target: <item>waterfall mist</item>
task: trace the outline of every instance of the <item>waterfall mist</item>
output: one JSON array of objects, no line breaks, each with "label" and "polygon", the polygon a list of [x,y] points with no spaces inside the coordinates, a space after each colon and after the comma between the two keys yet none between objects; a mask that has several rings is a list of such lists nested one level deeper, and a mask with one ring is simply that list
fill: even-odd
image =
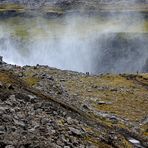
[{"label": "waterfall mist", "polygon": [[124,13],[116,14],[113,12],[108,14],[104,17],[100,16],[78,15],[70,15],[60,18],[46,19],[41,17],[29,18],[23,18],[19,17],[0,20],[0,53],[4,58],[6,62],[19,65],[32,65],[41,64],[62,69],[72,70],[81,72],[100,73],[112,72],[113,73],[131,72],[142,71],[146,71],[146,65],[148,61],[148,35],[145,31],[144,24],[145,20],[142,14],[138,13]]}]

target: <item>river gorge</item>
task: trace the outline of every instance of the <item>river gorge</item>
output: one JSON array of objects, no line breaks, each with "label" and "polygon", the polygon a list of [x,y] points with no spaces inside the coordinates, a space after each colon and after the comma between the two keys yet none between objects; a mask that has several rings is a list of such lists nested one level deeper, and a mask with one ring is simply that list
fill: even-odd
[{"label": "river gorge", "polygon": [[126,12],[118,13],[111,12],[109,13],[105,13],[103,12],[98,14],[70,13],[61,17],[52,16],[50,17],[45,17],[41,14],[36,12],[35,16],[31,17],[20,16],[6,17],[2,17],[0,20],[0,53],[4,58],[5,61],[12,64],[23,65],[37,65],[35,64],[47,65],[58,68],[82,72],[89,72],[93,74],[98,73],[121,73],[126,72],[130,73],[139,71],[140,72],[147,72],[148,52],[148,20],[145,14],[133,12],[125,13]]}]

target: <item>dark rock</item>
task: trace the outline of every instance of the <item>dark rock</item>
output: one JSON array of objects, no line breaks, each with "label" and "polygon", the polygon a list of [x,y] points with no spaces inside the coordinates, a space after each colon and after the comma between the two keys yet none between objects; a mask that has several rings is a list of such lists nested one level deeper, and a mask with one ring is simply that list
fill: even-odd
[{"label": "dark rock", "polygon": [[7,87],[9,90],[14,90],[14,88],[12,84],[8,84]]},{"label": "dark rock", "polygon": [[89,72],[86,72],[86,75],[89,76],[90,75]]},{"label": "dark rock", "polygon": [[4,126],[0,126],[0,135],[5,133],[5,127]]},{"label": "dark rock", "polygon": [[3,62],[3,58],[4,57],[0,56],[0,64],[4,63]]},{"label": "dark rock", "polygon": [[97,104],[100,105],[106,104],[106,102],[102,101],[98,101]]},{"label": "dark rock", "polygon": [[118,89],[117,88],[114,88],[110,89],[110,91],[118,91]]},{"label": "dark rock", "polygon": [[53,81],[54,81],[54,78],[51,76],[47,76],[47,79]]},{"label": "dark rock", "polygon": [[30,101],[30,99],[29,95],[27,95],[23,93],[18,93],[14,96],[17,96],[15,97],[21,101],[19,102],[25,102],[23,103],[28,102]]},{"label": "dark rock", "polygon": [[87,110],[89,109],[88,105],[87,104],[83,104],[82,107]]},{"label": "dark rock", "polygon": [[0,99],[3,101],[5,101],[9,98],[10,94],[8,93],[1,94],[0,92]]}]

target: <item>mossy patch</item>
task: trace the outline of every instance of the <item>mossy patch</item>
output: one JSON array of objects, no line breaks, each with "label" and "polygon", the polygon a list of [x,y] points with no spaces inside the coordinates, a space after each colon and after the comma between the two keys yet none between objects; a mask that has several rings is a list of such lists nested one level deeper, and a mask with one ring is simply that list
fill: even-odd
[{"label": "mossy patch", "polygon": [[37,84],[39,81],[37,78],[33,77],[28,77],[23,80],[27,83],[25,84],[29,85],[31,87]]},{"label": "mossy patch", "polygon": [[10,77],[10,75],[9,75],[5,72],[0,72],[0,81],[3,83],[7,83],[5,84],[10,83],[15,83],[15,80]]},{"label": "mossy patch", "polygon": [[[147,101],[147,97],[148,93],[146,89],[139,84],[131,80],[129,80],[124,77],[117,75],[103,75],[105,76],[91,77],[80,77],[77,81],[71,80],[65,83],[68,90],[71,94],[76,94],[82,98],[86,99],[87,98],[97,98],[102,100],[100,101],[111,102],[111,104],[100,105],[96,103],[98,102],[96,101],[91,102],[95,104],[95,105],[92,104],[94,108],[98,111],[103,111],[117,115],[123,117],[121,118],[126,118],[132,121],[137,121],[139,120],[148,113],[146,109],[148,106]],[[142,78],[143,83],[147,83],[147,81],[143,79]]]}]

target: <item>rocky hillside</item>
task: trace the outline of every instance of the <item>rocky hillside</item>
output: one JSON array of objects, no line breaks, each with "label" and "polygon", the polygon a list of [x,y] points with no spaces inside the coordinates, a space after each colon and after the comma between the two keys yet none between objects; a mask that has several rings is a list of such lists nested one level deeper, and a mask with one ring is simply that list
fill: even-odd
[{"label": "rocky hillside", "polygon": [[1,61],[0,64],[0,147],[9,148],[37,148],[35,147],[46,148],[72,148],[76,147],[83,148],[108,148],[115,147],[119,148],[148,147],[148,86],[148,74],[127,74],[113,75],[109,74],[99,75],[92,75],[74,72],[72,71],[65,71],[45,66],[35,65],[37,66],[26,66],[22,67],[14,65],[7,64]]}]

